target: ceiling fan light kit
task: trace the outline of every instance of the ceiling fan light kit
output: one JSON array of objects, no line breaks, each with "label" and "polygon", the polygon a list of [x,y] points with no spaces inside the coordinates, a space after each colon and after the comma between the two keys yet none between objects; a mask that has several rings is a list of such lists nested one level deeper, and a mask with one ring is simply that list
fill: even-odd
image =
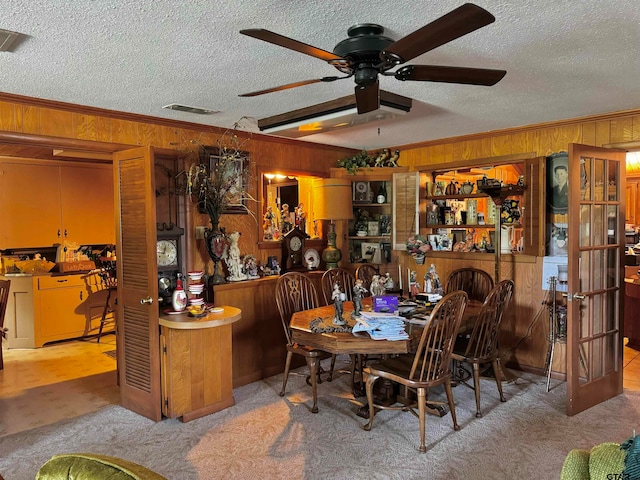
[{"label": "ceiling fan light kit", "polygon": [[412,108],[412,99],[380,89],[380,105],[378,109],[362,114],[358,114],[356,95],[351,95],[327,102],[258,120],[258,128],[265,133],[276,133],[280,136],[295,138],[356,126],[375,121],[387,120],[405,115]]},{"label": "ceiling fan light kit", "polygon": [[332,53],[264,29],[240,30],[242,34],[321,59],[345,75],[341,77],[323,77],[318,79],[301,81],[239,95],[243,97],[250,97],[322,82],[331,82],[353,77],[355,82],[355,95],[357,111],[360,115],[378,110],[381,104],[379,81],[379,76],[392,76],[401,81],[425,81],[489,86],[494,85],[505,76],[506,70],[499,70],[429,65],[406,65],[392,72],[392,69],[427,52],[494,22],[496,17],[477,5],[467,3],[396,41],[383,35],[385,27],[370,23],[357,24],[348,29],[348,37],[337,44]]}]

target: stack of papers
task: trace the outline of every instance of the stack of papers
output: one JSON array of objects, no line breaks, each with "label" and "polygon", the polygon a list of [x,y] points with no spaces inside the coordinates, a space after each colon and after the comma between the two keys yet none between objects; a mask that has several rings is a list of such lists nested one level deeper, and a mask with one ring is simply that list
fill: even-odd
[{"label": "stack of papers", "polygon": [[375,340],[408,340],[409,337],[405,330],[405,324],[403,318],[397,315],[391,315],[387,313],[375,312],[361,312],[361,314],[352,330],[353,333],[362,332],[367,332]]}]

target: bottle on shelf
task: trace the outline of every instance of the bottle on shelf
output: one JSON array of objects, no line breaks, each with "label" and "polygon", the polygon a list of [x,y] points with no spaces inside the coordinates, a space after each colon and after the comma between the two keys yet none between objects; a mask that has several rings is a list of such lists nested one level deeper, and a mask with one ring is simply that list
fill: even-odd
[{"label": "bottle on shelf", "polygon": [[381,182],[380,186],[378,190],[376,199],[377,203],[381,204],[386,203],[387,195],[385,184],[385,182]]},{"label": "bottle on shelf", "polygon": [[187,305],[187,296],[182,283],[182,275],[177,272],[176,287],[173,293],[171,302],[173,310],[177,312],[185,310]]}]

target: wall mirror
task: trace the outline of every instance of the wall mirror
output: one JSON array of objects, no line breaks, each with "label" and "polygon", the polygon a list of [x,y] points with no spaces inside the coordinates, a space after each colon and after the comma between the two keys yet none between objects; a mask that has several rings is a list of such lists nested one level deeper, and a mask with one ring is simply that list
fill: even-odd
[{"label": "wall mirror", "polygon": [[259,173],[261,197],[260,202],[262,219],[260,226],[259,238],[263,244],[279,243],[283,235],[296,226],[306,233],[310,239],[317,239],[322,237],[322,222],[314,219],[313,190],[313,183],[324,176],[321,172],[305,172],[288,170],[284,171],[278,170],[261,169]]}]

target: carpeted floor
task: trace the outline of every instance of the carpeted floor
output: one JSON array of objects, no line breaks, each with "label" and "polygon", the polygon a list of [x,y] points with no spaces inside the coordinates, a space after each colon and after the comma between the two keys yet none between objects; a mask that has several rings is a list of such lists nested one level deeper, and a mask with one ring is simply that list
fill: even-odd
[{"label": "carpeted floor", "polygon": [[[418,453],[418,421],[409,413],[383,411],[377,414],[372,431],[366,433],[361,427],[366,421],[354,415],[358,406],[349,392],[349,375],[340,375],[332,382],[319,385],[319,414],[310,414],[310,390],[304,380],[304,368],[291,376],[285,397],[278,397],[280,375],[233,390],[236,405],[225,410],[185,424],[175,419],[155,423],[117,405],[109,405],[98,411],[74,419],[0,438],[0,474],[11,480],[33,479],[40,465],[56,453],[80,451],[114,455],[140,463],[173,480],[278,478],[297,479],[525,479],[558,478],[564,457],[571,448],[586,447],[605,441],[621,442],[631,436],[633,429],[640,430],[640,393],[627,391],[618,397],[573,417],[565,416],[565,384],[558,384],[547,394],[544,378],[521,373],[515,382],[504,385],[507,403],[500,403],[495,384],[482,380],[483,418],[476,419],[473,391],[461,386],[454,388],[460,432],[453,432],[450,415],[440,418],[430,416],[427,420],[427,454]],[[435,391],[430,398],[444,398],[443,392]]]}]

